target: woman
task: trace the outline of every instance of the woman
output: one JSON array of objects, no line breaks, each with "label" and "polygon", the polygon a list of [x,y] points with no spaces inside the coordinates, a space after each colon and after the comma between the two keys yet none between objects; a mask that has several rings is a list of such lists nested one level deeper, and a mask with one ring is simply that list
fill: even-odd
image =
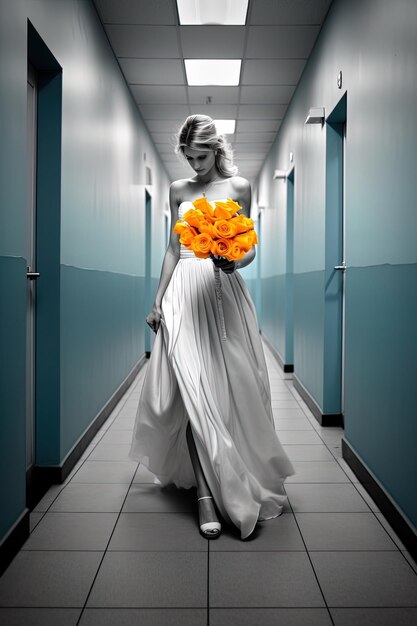
[{"label": "woman", "polygon": [[[218,133],[212,119],[204,114],[187,117],[180,130],[175,151],[183,156],[196,173],[192,178],[175,181],[170,185],[171,234],[153,307],[146,320],[156,335],[140,398],[129,456],[145,465],[164,485],[172,484],[184,488],[197,487],[201,535],[207,538],[217,538],[222,530],[214,504],[225,521],[239,527],[242,540],[252,533],[258,520],[270,519],[281,514],[286,497],[282,483],[294,470],[279,441],[274,428],[267,369],[254,305],[244,281],[237,270],[251,263],[256,255],[253,247],[240,261],[229,261],[223,257],[198,258],[179,242],[179,236],[173,230],[174,225],[192,205],[193,201],[204,196],[212,203],[229,198],[235,200],[249,218],[252,191],[247,180],[235,175],[237,170],[232,161],[232,152],[224,137]],[[219,317],[214,265],[220,268],[223,317]]]}]

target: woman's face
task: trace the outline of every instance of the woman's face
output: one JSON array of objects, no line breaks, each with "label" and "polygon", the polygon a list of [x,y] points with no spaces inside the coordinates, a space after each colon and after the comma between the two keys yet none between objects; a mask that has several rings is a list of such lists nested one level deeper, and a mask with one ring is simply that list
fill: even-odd
[{"label": "woman's face", "polygon": [[190,165],[194,170],[198,174],[202,176],[212,170],[215,165],[215,150],[197,150],[186,146],[184,149],[184,155]]}]

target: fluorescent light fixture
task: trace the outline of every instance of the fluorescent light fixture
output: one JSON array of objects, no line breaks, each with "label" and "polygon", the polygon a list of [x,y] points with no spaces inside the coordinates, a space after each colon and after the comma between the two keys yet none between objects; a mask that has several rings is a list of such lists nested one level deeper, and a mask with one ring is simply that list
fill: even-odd
[{"label": "fluorescent light fixture", "polygon": [[190,86],[213,85],[238,85],[239,83],[241,64],[241,59],[184,59],[187,79],[187,84]]},{"label": "fluorescent light fixture", "polygon": [[177,0],[178,13],[180,25],[203,25],[207,24],[218,25],[245,25],[248,6],[248,0]]},{"label": "fluorescent light fixture", "polygon": [[235,130],[236,120],[232,119],[215,119],[214,122],[218,133],[221,134],[234,134]]},{"label": "fluorescent light fixture", "polygon": [[319,107],[321,108],[310,108],[309,111],[308,115],[306,119],[305,124],[323,124],[325,117],[325,111],[324,107]]},{"label": "fluorescent light fixture", "polygon": [[286,180],[287,178],[287,171],[285,170],[275,170],[273,175],[273,179],[281,179]]}]

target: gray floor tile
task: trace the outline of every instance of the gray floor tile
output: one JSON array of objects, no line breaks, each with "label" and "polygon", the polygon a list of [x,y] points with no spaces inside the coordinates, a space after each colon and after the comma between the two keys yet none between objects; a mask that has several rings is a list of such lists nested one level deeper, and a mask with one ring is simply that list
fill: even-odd
[{"label": "gray floor tile", "polygon": [[409,552],[405,550],[402,550],[401,553],[403,556],[407,561],[415,573],[417,574],[417,561],[413,559],[413,558]]},{"label": "gray floor tile", "polygon": [[189,513],[121,513],[109,545],[109,550],[122,551],[134,550],[139,551],[208,551],[207,540],[200,535],[197,516]]},{"label": "gray floor tile", "polygon": [[71,483],[125,483],[130,484],[137,469],[137,463],[133,461],[86,461],[83,465],[72,479]]},{"label": "gray floor tile", "polygon": [[310,563],[306,553],[302,552],[210,552],[210,607],[321,607],[325,605]]},{"label": "gray floor tile", "polygon": [[66,609],[58,608],[32,608],[0,608],[0,623],[4,626],[58,626],[76,626],[81,610],[80,608],[74,609],[70,608]]},{"label": "gray floor tile", "polygon": [[128,430],[133,431],[133,428],[135,423],[135,419],[134,417],[130,418],[124,418],[118,417],[111,425],[109,430]]},{"label": "gray floor tile", "polygon": [[58,512],[48,511],[22,547],[23,550],[73,550],[80,551],[85,550],[104,551],[106,547],[117,520],[117,513],[82,513]]},{"label": "gray floor tile", "polygon": [[382,513],[380,512],[375,512],[376,517],[397,546],[399,550],[404,551],[406,550],[406,548]]},{"label": "gray floor tile", "polygon": [[163,487],[157,485],[133,483],[129,490],[129,492],[122,510],[124,512],[188,512],[192,513],[196,511],[197,507],[197,498],[195,489],[186,490]]},{"label": "gray floor tile", "polygon": [[0,606],[27,607],[82,607],[85,601],[102,557],[103,552],[43,551],[20,551],[0,579]]},{"label": "gray floor tile", "polygon": [[37,512],[31,511],[29,515],[30,521],[30,533],[34,532],[33,531],[40,521],[45,514],[45,512]]},{"label": "gray floor tile", "polygon": [[271,396],[272,400],[294,400],[294,398],[290,391],[271,391]]},{"label": "gray floor tile", "polygon": [[327,443],[331,443],[340,442],[344,435],[344,431],[342,428],[334,427],[323,427],[319,425],[316,420],[316,430],[320,437]]},{"label": "gray floor tile", "polygon": [[33,512],[43,512],[47,511],[56,498],[57,498],[64,488],[64,485],[52,485],[45,494],[33,510]]},{"label": "gray floor tile", "polygon": [[130,444],[105,444],[99,443],[90,454],[88,458],[89,461],[126,461],[130,460],[128,455],[130,448]]},{"label": "gray floor tile", "polygon": [[128,484],[106,484],[98,483],[94,484],[80,483],[72,483],[67,485],[50,507],[50,511],[77,512],[118,512],[120,511],[129,488]]},{"label": "gray floor tile", "polygon": [[222,609],[210,609],[210,626],[252,626],[258,625],[267,626],[331,626],[332,623],[327,609],[317,608],[289,608],[285,609],[275,608],[252,608]]},{"label": "gray floor tile", "polygon": [[207,610],[202,608],[182,609],[168,608],[170,609],[161,609],[157,608],[149,609],[90,609],[85,609],[80,622],[80,626],[206,626],[207,622]]},{"label": "gray floor tile", "polygon": [[297,512],[369,512],[369,508],[363,499],[353,485],[345,483],[331,484],[332,483],[306,484],[289,484],[286,482],[285,487],[292,509]]},{"label": "gray floor tile", "polygon": [[312,563],[329,607],[374,607],[417,606],[417,577],[399,551],[393,552],[310,552]]},{"label": "gray floor tile", "polygon": [[276,408],[272,407],[272,411],[275,418],[284,419],[307,419],[301,408]]},{"label": "gray floor tile", "polygon": [[341,551],[350,550],[398,550],[389,536],[372,512],[366,513],[345,513],[296,513],[296,518],[308,550],[326,551],[337,550]]},{"label": "gray floor tile", "polygon": [[346,474],[352,483],[357,483],[360,481],[359,480],[352,470],[343,458],[337,458],[338,463],[342,469]]},{"label": "gray floor tile", "polygon": [[285,431],[280,431],[279,440],[280,438],[281,443],[289,445],[290,444],[302,445],[303,444],[323,444],[323,442],[314,430],[310,431],[301,431],[297,430]]},{"label": "gray floor tile", "polygon": [[305,551],[305,547],[293,515],[292,513],[283,513],[278,517],[258,523],[253,532],[248,539],[241,541],[239,531],[230,526],[226,526],[222,527],[222,533],[220,537],[214,541],[210,541],[210,552],[221,551],[294,551]]},{"label": "gray floor tile", "polygon": [[415,626],[417,623],[417,608],[353,608],[349,609],[345,608],[332,608],[330,611],[334,621],[335,626],[362,626]]},{"label": "gray floor tile", "polygon": [[298,402],[293,399],[294,400],[288,399],[278,399],[272,398],[272,408],[283,409],[298,409],[300,408]]},{"label": "gray floor tile", "polygon": [[128,430],[110,430],[105,433],[101,440],[104,444],[122,444],[131,443],[132,437],[132,432]]},{"label": "gray floor tile", "polygon": [[87,607],[198,607],[205,608],[207,604],[207,552],[107,552],[99,571],[87,603]]},{"label": "gray floor tile", "polygon": [[284,445],[285,451],[292,461],[328,461],[333,460],[333,457],[325,445],[313,445]]},{"label": "gray floor tile", "polygon": [[340,467],[336,461],[317,461],[313,462],[305,461],[298,461],[293,463],[296,474],[287,478],[287,483],[350,483],[349,479]]},{"label": "gray floor tile", "polygon": [[354,483],[355,488],[361,496],[371,509],[372,511],[376,512],[380,512],[380,510],[374,501],[362,485],[362,484],[358,483]]},{"label": "gray floor tile", "polygon": [[275,428],[277,431],[288,430],[314,430],[307,418],[296,418],[292,419],[284,418],[280,418],[275,416],[274,420],[275,424]]}]

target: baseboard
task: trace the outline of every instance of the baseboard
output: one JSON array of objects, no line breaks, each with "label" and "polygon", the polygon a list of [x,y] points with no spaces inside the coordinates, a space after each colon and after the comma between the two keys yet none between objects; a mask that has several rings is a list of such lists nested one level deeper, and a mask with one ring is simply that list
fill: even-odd
[{"label": "baseboard", "polygon": [[293,374],[293,383],[296,390],[300,395],[320,425],[324,427],[343,427],[344,423],[343,414],[337,414],[323,413],[321,409],[313,398],[302,384],[295,374]]},{"label": "baseboard", "polygon": [[292,373],[294,370],[294,365],[289,363],[285,363],[281,355],[277,350],[270,342],[262,333],[262,331],[260,331],[262,338],[265,342],[275,358],[279,364],[284,373]]},{"label": "baseboard", "polygon": [[15,522],[6,535],[0,545],[0,577],[2,575],[18,552],[30,534],[30,524],[29,509],[26,508],[21,515]]},{"label": "baseboard", "polygon": [[417,533],[415,529],[372,474],[366,465],[346,440],[342,437],[342,456],[356,476],[364,488],[369,494],[410,554],[415,561],[417,561]]},{"label": "baseboard", "polygon": [[106,404],[97,415],[59,466],[41,467],[32,467],[26,476],[26,508],[2,541],[0,545],[0,575],[8,566],[30,534],[29,519],[30,512],[38,503],[53,484],[62,484],[78,461],[96,434],[110,415],[119,401],[129,388],[146,361],[145,354],[137,363]]}]

